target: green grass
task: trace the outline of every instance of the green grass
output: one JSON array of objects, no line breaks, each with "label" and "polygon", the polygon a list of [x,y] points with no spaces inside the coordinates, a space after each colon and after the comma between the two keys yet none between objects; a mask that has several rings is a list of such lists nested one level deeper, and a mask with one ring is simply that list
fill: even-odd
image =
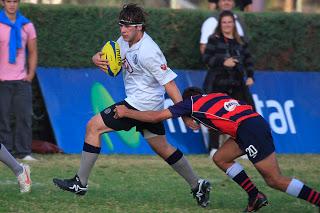
[{"label": "green grass", "polygon": [[[189,187],[166,163],[156,156],[137,156],[101,155],[98,160],[89,180],[89,192],[84,196],[80,197],[56,188],[52,183],[52,177],[68,178],[72,177],[78,169],[80,157],[79,155],[35,155],[40,161],[31,163],[33,186],[31,194],[22,195],[19,193],[15,178],[10,170],[1,163],[0,168],[0,212],[76,212],[171,212],[209,212],[222,213],[241,212],[247,204],[247,197],[245,193],[210,161],[206,155],[187,156],[190,162],[201,177],[209,178],[213,185],[213,190],[211,194],[211,203],[209,207],[204,209],[196,205],[196,201],[191,196]],[[296,199],[267,187],[263,180],[247,160],[239,160],[258,187],[269,197],[270,205],[264,208],[259,212],[295,212],[300,213],[317,212],[317,208],[302,200]],[[320,155],[279,155],[279,162],[284,175],[296,177],[320,191],[320,181],[319,177],[320,171]]]}]

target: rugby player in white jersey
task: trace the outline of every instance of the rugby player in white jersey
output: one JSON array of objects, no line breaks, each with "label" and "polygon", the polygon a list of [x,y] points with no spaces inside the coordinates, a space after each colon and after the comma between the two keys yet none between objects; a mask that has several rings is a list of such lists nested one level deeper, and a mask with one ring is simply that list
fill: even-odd
[{"label": "rugby player in white jersey", "polygon": [[[179,175],[183,177],[190,186],[195,199],[200,206],[205,207],[209,204],[209,195],[211,188],[210,183],[206,180],[199,178],[195,173],[181,151],[175,148],[168,143],[165,136],[165,129],[162,122],[154,124],[142,122],[137,120],[127,118],[117,119],[114,118],[114,110],[116,105],[125,105],[129,108],[142,111],[151,110],[161,110],[164,106],[164,94],[167,93],[174,103],[182,101],[181,95],[174,81],[177,76],[167,65],[166,59],[158,46],[145,31],[145,13],[142,8],[134,4],[128,4],[123,7],[119,17],[119,23],[121,36],[118,40],[121,50],[121,55],[123,62],[123,72],[126,95],[125,100],[110,106],[91,118],[87,125],[84,145],[79,169],[76,175],[70,179],[53,179],[54,184],[60,188],[83,196],[87,190],[87,184],[89,175],[100,152],[101,148],[100,135],[106,132],[125,130],[130,130],[133,126],[144,136],[151,148],[173,168]],[[101,52],[99,52],[92,57],[94,64],[101,68],[106,68],[109,61],[101,59]],[[184,118],[185,123],[191,128],[199,127],[189,118]]]}]

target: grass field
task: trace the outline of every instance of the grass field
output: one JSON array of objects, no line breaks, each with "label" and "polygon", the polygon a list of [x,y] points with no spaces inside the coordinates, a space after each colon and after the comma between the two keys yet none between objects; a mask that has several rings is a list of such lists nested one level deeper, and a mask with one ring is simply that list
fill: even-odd
[{"label": "grass field", "polygon": [[[52,183],[52,177],[71,178],[78,169],[80,155],[35,155],[40,161],[31,163],[33,184],[32,193],[25,195],[19,194],[16,179],[8,168],[0,163],[0,212],[88,212],[180,212],[214,212],[218,213],[241,212],[247,204],[247,196],[234,182],[230,181],[224,173],[217,169],[205,155],[197,155],[187,156],[194,168],[201,176],[209,179],[213,185],[213,190],[211,194],[211,202],[209,207],[204,209],[198,206],[190,193],[190,189],[183,179],[173,172],[169,166],[157,156],[124,156],[114,155],[108,156],[104,155],[100,156],[91,175],[89,183],[89,192],[84,196],[80,197],[56,188]],[[267,187],[260,176],[247,160],[239,160],[244,166],[248,173],[259,187],[269,198],[270,204],[259,212],[295,212],[299,213],[318,212],[317,208],[302,200],[296,199]],[[285,175],[297,177],[309,185],[320,190],[320,155],[279,155],[279,162]]]}]

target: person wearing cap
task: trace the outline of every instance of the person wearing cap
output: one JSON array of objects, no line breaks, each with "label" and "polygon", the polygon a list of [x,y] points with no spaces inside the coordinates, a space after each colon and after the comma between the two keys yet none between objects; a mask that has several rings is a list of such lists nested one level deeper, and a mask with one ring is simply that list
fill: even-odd
[{"label": "person wearing cap", "polygon": [[[134,127],[140,132],[154,151],[172,167],[190,186],[194,197],[197,201],[198,205],[205,207],[209,204],[209,195],[211,187],[209,181],[198,177],[181,151],[175,148],[168,143],[165,136],[165,129],[162,122],[153,124],[142,122],[132,119],[114,119],[114,110],[117,105],[125,105],[129,108],[141,111],[152,110],[160,110],[164,108],[164,94],[167,93],[175,104],[183,100],[174,80],[178,76],[167,65],[166,59],[159,47],[146,32],[146,22],[145,13],[142,8],[134,4],[127,4],[122,9],[119,16],[119,25],[121,35],[117,41],[119,43],[121,56],[123,63],[123,73],[126,96],[124,100],[106,108],[96,115],[91,118],[87,125],[85,140],[79,169],[74,178],[62,180],[57,178],[53,179],[54,184],[63,189],[81,195],[86,194],[89,175],[100,152],[101,146],[100,135],[107,132],[125,130],[127,131]],[[94,64],[103,70],[108,66],[108,60],[101,60],[102,52],[97,52],[92,59]],[[183,118],[187,125],[191,127],[196,126],[191,118]]]}]

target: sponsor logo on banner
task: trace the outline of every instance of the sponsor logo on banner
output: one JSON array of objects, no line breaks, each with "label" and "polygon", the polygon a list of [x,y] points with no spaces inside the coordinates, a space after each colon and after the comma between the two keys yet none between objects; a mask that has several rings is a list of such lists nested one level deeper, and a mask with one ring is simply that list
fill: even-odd
[{"label": "sponsor logo on banner", "polygon": [[[292,113],[292,111],[295,105],[293,100],[286,100],[282,105],[279,101],[272,99],[266,100],[264,101],[259,99],[259,97],[257,94],[253,94],[253,98],[255,103],[255,105],[257,112],[265,118],[269,123],[273,131],[278,134],[288,134],[286,133],[296,134],[297,132]],[[267,108],[267,110],[272,112],[267,115],[263,113],[263,108]]]}]

